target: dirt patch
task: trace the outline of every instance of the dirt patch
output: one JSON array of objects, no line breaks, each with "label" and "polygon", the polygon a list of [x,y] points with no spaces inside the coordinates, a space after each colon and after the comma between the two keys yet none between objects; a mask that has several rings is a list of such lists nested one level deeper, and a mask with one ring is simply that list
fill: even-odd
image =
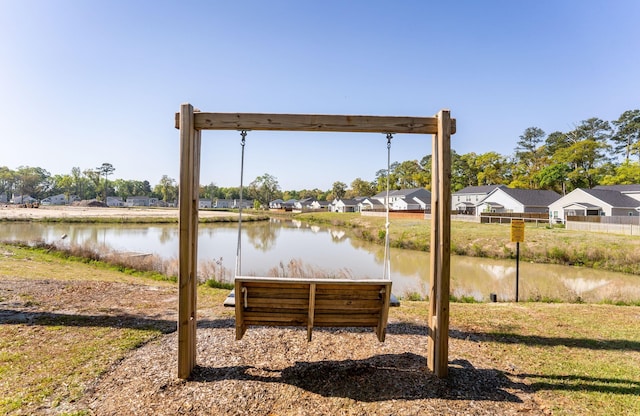
[{"label": "dirt patch", "polygon": [[[38,208],[24,208],[8,205],[0,206],[0,218],[15,220],[28,220],[50,218],[86,218],[99,217],[106,218],[137,217],[178,218],[179,212],[177,208],[148,208],[138,207],[130,208],[108,207],[86,206],[41,206]],[[223,211],[213,211],[201,210],[198,216],[202,218],[235,216],[238,213]]]}]

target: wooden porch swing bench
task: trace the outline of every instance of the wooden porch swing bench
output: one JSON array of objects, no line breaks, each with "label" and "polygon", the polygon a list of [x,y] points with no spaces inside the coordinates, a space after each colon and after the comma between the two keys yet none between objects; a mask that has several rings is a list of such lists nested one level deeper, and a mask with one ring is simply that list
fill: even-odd
[{"label": "wooden porch swing bench", "polygon": [[[427,365],[439,378],[447,377],[448,368],[449,291],[450,287],[450,216],[451,136],[456,130],[456,121],[450,117],[450,110],[442,110],[432,117],[297,114],[223,113],[199,112],[186,102],[175,116],[175,126],[180,129],[179,256],[178,358],[178,378],[187,379],[196,365],[198,229],[199,193],[202,130],[234,130],[245,132],[249,130],[365,133],[433,135],[432,146],[432,176],[430,262],[430,281],[427,348]],[[248,327],[258,325],[306,327],[309,341],[314,327],[373,327],[379,340],[384,341],[391,293],[391,280],[346,281],[326,279],[317,280],[251,277],[237,277],[235,286],[236,307],[236,338],[240,339]]]},{"label": "wooden porch swing bench", "polygon": [[290,326],[307,328],[307,340],[311,341],[313,327],[369,327],[374,329],[379,341],[383,343],[385,339],[391,291],[391,280],[358,280],[312,279],[259,277],[236,277],[235,284],[236,339],[240,341],[249,326]]}]

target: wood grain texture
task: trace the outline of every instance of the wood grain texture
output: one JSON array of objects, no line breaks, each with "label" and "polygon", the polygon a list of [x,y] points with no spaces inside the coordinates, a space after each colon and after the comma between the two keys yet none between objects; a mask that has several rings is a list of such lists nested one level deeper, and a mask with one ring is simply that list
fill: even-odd
[{"label": "wood grain texture", "polygon": [[311,341],[313,327],[367,327],[374,328],[379,340],[384,341],[392,282],[388,280],[363,280],[301,279],[258,277],[235,277],[236,293],[242,294],[236,301],[236,338],[241,339],[248,326],[307,326],[307,340]]},{"label": "wood grain texture", "polygon": [[[438,128],[438,121],[436,117],[382,116],[356,115],[291,114],[243,113],[223,113],[195,112],[194,117],[194,127],[199,130],[260,130],[283,131],[353,132],[387,133],[437,134]],[[179,112],[175,119],[175,127],[180,128]],[[455,131],[455,119],[452,125]]]}]

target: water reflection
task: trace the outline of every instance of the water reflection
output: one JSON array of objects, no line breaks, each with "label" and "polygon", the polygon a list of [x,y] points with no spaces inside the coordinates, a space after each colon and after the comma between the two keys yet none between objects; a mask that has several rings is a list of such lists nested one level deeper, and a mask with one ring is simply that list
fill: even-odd
[{"label": "water reflection", "polygon": [[[383,278],[384,247],[353,238],[348,230],[311,225],[298,221],[275,220],[268,222],[244,222],[242,228],[242,273],[253,275],[267,275],[270,270],[285,268],[293,259],[327,275],[360,278]],[[152,253],[168,259],[177,258],[178,246],[178,229],[176,225],[51,224],[39,223],[0,223],[0,239],[7,240],[61,242],[71,244],[98,246],[104,245],[118,251]],[[588,302],[607,300],[640,301],[640,277],[575,267],[520,263],[519,299],[560,299],[569,301],[582,300]],[[500,301],[512,301],[515,296],[515,261],[504,261],[453,256],[451,264],[451,292],[458,297],[472,297],[479,301],[488,300],[490,294],[495,293]],[[204,262],[217,262],[229,279],[233,274],[237,244],[238,225],[231,223],[204,224],[199,227],[199,261]],[[401,295],[414,292],[424,296],[429,293],[429,253],[392,249],[390,254],[394,293]],[[60,240],[65,233],[67,238]]]}]

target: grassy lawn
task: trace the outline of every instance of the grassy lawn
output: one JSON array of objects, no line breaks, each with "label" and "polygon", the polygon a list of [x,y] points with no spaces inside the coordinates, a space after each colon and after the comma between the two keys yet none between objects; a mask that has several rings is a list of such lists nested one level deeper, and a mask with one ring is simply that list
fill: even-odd
[{"label": "grassy lawn", "polygon": [[[489,359],[496,369],[522,380],[531,386],[542,403],[556,415],[640,415],[640,317],[640,307],[628,306],[530,303],[476,304],[451,303],[450,337],[468,339],[478,343],[477,354]],[[403,302],[403,307],[393,310],[400,319],[414,320],[419,316],[426,319],[428,309],[424,302]],[[473,362],[478,356],[469,356],[468,360]]]},{"label": "grassy lawn", "polygon": [[[555,414],[630,415],[640,414],[640,306],[526,303],[475,304],[453,303],[451,307],[451,338],[476,344],[465,360],[489,363],[489,367],[531,386],[539,402]],[[110,317],[98,318],[89,314],[57,313],[31,314],[32,320],[13,322],[0,315],[0,414],[27,414],[53,410],[62,414],[83,396],[85,389],[100,375],[106,372],[130,351],[162,335],[164,331],[151,325],[136,327],[114,324]],[[176,291],[176,283],[135,277],[103,266],[64,259],[46,252],[0,245],[0,279],[67,281],[116,282],[131,285],[152,285]],[[212,317],[231,317],[233,312],[220,306],[228,291],[204,286],[199,287],[198,304]],[[424,324],[428,309],[427,302],[404,301],[401,307],[391,309],[391,319],[414,322]],[[20,292],[22,307],[39,308],[38,299]],[[13,309],[9,295],[0,291],[0,311]]]},{"label": "grassy lawn", "polygon": [[[527,224],[525,230],[525,242],[520,245],[521,260],[542,263],[585,266],[606,270],[640,275],[640,237],[566,230],[562,228],[550,228],[543,225]],[[515,258],[515,243],[510,243],[510,224],[483,224],[451,221],[451,254],[502,259]],[[337,226],[351,229],[355,236],[373,242],[384,243],[385,218],[362,216],[358,213],[308,213],[295,216],[301,220]],[[411,219],[391,219],[390,224],[390,244],[394,247],[428,251],[430,242],[430,221]]]}]

